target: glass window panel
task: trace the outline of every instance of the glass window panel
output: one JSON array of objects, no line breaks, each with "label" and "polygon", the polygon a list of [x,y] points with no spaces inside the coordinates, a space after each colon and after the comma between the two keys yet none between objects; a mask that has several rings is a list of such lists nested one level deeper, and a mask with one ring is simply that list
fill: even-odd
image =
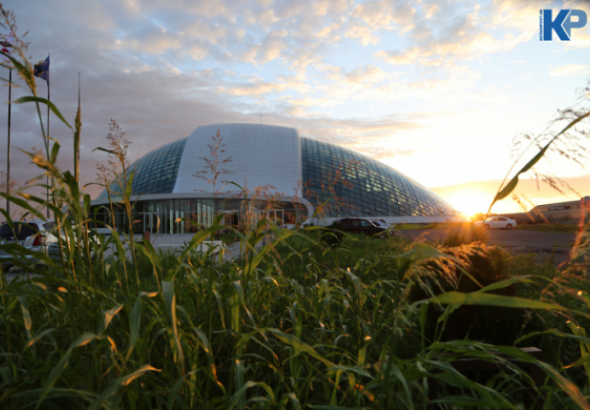
[{"label": "glass window panel", "polygon": [[[134,171],[133,188],[134,195],[156,193],[171,193],[175,183],[179,165],[183,150],[188,138],[184,138],[159,148],[149,153],[142,157],[129,167]],[[117,183],[111,184],[111,190],[114,195],[120,194],[121,190]],[[97,199],[109,199],[106,190],[101,193]]]}]

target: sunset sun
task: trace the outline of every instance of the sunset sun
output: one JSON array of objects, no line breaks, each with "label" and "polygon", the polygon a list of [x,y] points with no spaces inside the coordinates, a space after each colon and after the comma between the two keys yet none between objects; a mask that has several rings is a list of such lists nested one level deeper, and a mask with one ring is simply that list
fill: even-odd
[{"label": "sunset sun", "polygon": [[486,213],[493,198],[489,193],[485,193],[477,190],[459,190],[450,194],[446,199],[454,206],[468,217],[470,217],[478,213]]}]

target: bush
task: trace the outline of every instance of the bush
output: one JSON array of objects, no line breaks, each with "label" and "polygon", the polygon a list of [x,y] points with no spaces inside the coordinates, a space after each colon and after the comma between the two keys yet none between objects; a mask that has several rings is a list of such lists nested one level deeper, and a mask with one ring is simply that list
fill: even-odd
[{"label": "bush", "polygon": [[[525,310],[496,306],[462,306],[453,310],[446,320],[444,328],[441,323],[444,311],[434,305],[429,308],[427,327],[429,340],[442,340],[447,341],[468,339],[490,344],[513,345],[521,333],[524,320]],[[483,245],[479,245],[449,248],[445,249],[446,253],[456,258],[456,263],[445,262],[443,267],[440,263],[430,263],[430,268],[442,275],[453,278],[444,286],[440,287],[431,287],[435,296],[453,290],[466,293],[476,292],[485,287],[509,278],[508,269],[510,261],[510,255],[499,247]],[[490,293],[505,296],[515,296],[518,292],[518,285],[514,284],[489,292]],[[422,291],[415,293],[414,299],[429,298],[429,294]]]},{"label": "bush", "polygon": [[489,234],[486,230],[481,227],[472,226],[471,228],[463,227],[459,228],[455,228],[450,231],[447,236],[443,242],[443,245],[447,247],[455,247],[463,245],[467,245],[476,242],[487,243],[489,239]]}]

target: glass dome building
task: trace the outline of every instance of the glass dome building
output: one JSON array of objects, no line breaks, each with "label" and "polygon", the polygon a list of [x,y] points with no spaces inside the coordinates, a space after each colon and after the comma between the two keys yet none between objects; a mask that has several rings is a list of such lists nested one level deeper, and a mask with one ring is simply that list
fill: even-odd
[{"label": "glass dome building", "polygon": [[[312,218],[315,224],[328,223],[339,217],[360,217],[383,220],[389,223],[410,222],[425,223],[464,219],[460,213],[436,195],[412,179],[380,162],[339,146],[299,136],[295,128],[253,124],[218,124],[198,127],[190,136],[165,145],[143,156],[129,167],[133,173],[132,188],[132,201],[134,205],[134,232],[190,233],[211,225],[215,215],[223,214],[224,224],[238,227],[247,219],[246,214],[273,219],[282,224],[291,224]],[[92,203],[99,219],[110,224],[114,219],[117,227],[127,226],[123,210],[116,210],[112,216],[106,188]],[[113,183],[109,192],[115,203],[121,192],[121,184]]]}]

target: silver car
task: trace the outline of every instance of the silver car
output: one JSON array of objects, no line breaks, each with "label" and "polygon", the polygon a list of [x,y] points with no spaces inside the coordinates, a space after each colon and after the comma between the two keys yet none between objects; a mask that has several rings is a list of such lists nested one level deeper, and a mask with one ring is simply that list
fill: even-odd
[{"label": "silver car", "polygon": [[[45,221],[40,219],[32,219],[28,221],[21,221],[13,222],[13,227],[6,223],[0,226],[0,245],[17,244],[27,249],[34,251],[47,253],[51,246],[57,247],[58,239],[54,234],[55,222],[52,220]],[[0,264],[10,266],[10,259],[12,256],[9,252],[0,249]],[[26,255],[25,258],[32,261],[31,255]]]},{"label": "silver car", "polygon": [[29,221],[25,221],[13,222],[13,228],[11,228],[9,224],[6,223],[0,226],[0,244],[5,244],[16,243],[26,247],[38,246],[57,242],[57,238],[50,232],[56,226],[53,220],[45,221],[38,219],[33,219]]},{"label": "silver car", "polygon": [[515,220],[504,217],[498,216],[487,217],[485,221],[479,221],[474,223],[475,227],[479,227],[483,226],[485,230],[486,229],[505,229],[509,230],[516,226],[517,224]]}]

